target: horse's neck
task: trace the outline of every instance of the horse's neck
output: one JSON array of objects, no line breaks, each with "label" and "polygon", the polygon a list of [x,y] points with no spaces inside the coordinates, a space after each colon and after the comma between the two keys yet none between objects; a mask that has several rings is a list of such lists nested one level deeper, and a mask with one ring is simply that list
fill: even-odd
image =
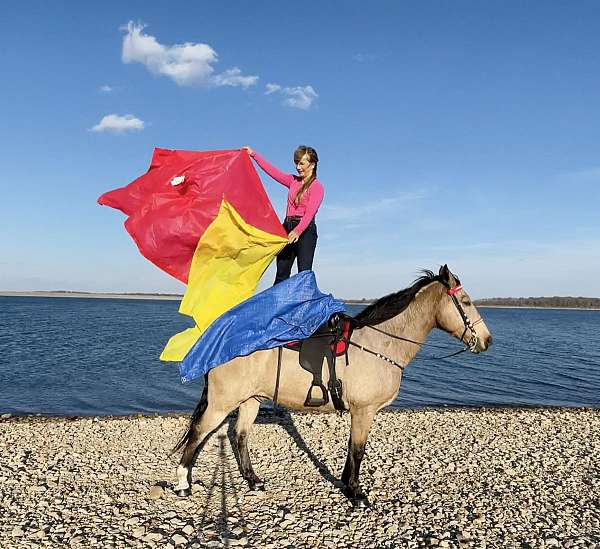
[{"label": "horse's neck", "polygon": [[[436,310],[440,294],[439,284],[433,282],[421,290],[405,310],[395,317],[380,324],[378,328],[394,335],[418,342],[424,342],[435,325]],[[403,363],[406,364],[411,361],[420,349],[420,345],[404,341],[390,339],[389,344],[402,358]]]}]

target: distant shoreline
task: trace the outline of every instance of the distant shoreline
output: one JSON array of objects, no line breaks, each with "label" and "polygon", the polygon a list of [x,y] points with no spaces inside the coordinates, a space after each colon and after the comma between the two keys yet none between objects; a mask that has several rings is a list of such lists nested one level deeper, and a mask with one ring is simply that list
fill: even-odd
[{"label": "distant shoreline", "polygon": [[0,297],[33,297],[56,298],[79,298],[102,299],[120,299],[151,300],[181,300],[184,295],[172,294],[163,294],[125,293],[108,293],[64,292],[43,291],[21,292],[4,291],[0,293]]},{"label": "distant shoreline", "polygon": [[[79,298],[102,299],[121,299],[144,300],[159,300],[178,301],[183,299],[183,294],[156,294],[134,293],[106,293],[54,291],[34,291],[28,292],[6,291],[0,291],[0,297],[32,297],[55,298]],[[600,311],[600,308],[579,307],[531,306],[505,305],[495,305],[479,304],[475,303],[478,308],[520,309],[539,309],[562,310],[577,310]],[[362,305],[367,306],[375,302],[374,300],[350,300],[341,300],[348,305]]]},{"label": "distant shoreline", "polygon": [[[104,293],[60,291],[32,291],[28,292],[6,291],[0,291],[0,297],[33,297],[56,298],[79,298],[102,299],[121,299],[152,300],[183,300],[183,294],[156,294],[134,293]],[[375,300],[342,300],[344,303],[352,305],[371,305]]]},{"label": "distant shoreline", "polygon": [[528,306],[506,305],[480,305],[476,304],[477,309],[486,308],[514,309],[536,309],[559,310],[570,310],[593,311],[599,311],[600,308],[576,307],[559,307],[551,306],[547,307],[541,306]]}]

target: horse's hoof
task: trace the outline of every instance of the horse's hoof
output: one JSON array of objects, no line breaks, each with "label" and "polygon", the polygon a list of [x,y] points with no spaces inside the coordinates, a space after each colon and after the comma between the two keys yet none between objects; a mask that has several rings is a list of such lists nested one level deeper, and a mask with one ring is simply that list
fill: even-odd
[{"label": "horse's hoof", "polygon": [[362,495],[351,499],[351,503],[354,508],[361,509],[367,509],[371,506],[367,496],[363,495]]},{"label": "horse's hoof", "polygon": [[183,489],[176,489],[174,490],[175,494],[179,497],[188,497],[192,495],[192,491],[190,487]]},{"label": "horse's hoof", "polygon": [[344,495],[348,498],[353,508],[364,509],[370,508],[370,503],[366,495],[362,492],[354,493],[350,488],[346,486],[342,491]]},{"label": "horse's hoof", "polygon": [[257,482],[253,482],[249,483],[249,489],[252,491],[265,491],[265,486],[263,481],[259,481]]}]

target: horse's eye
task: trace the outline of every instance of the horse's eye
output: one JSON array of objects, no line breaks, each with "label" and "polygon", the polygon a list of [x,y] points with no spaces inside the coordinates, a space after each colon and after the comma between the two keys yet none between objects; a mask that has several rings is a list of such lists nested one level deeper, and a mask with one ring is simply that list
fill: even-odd
[{"label": "horse's eye", "polygon": [[470,306],[472,304],[470,300],[468,299],[463,299],[462,302],[465,306]]}]

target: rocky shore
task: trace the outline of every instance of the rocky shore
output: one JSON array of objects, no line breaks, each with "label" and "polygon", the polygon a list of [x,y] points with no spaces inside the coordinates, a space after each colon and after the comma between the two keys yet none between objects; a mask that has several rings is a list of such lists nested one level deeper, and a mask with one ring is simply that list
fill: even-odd
[{"label": "rocky shore", "polygon": [[233,417],[214,434],[198,458],[194,473],[193,497],[179,500],[171,491],[178,457],[168,453],[187,424],[187,417],[79,418],[6,418],[0,419],[0,548],[58,547],[177,547],[346,548],[437,547],[514,548],[571,547],[600,548],[600,410],[519,409],[387,411],[376,417],[360,477],[373,505],[367,510],[353,509],[340,491],[337,481],[345,460],[349,417],[295,414],[273,418],[268,412],[259,416],[249,443],[256,473],[265,480],[267,492],[250,492],[239,474],[231,443]]}]

